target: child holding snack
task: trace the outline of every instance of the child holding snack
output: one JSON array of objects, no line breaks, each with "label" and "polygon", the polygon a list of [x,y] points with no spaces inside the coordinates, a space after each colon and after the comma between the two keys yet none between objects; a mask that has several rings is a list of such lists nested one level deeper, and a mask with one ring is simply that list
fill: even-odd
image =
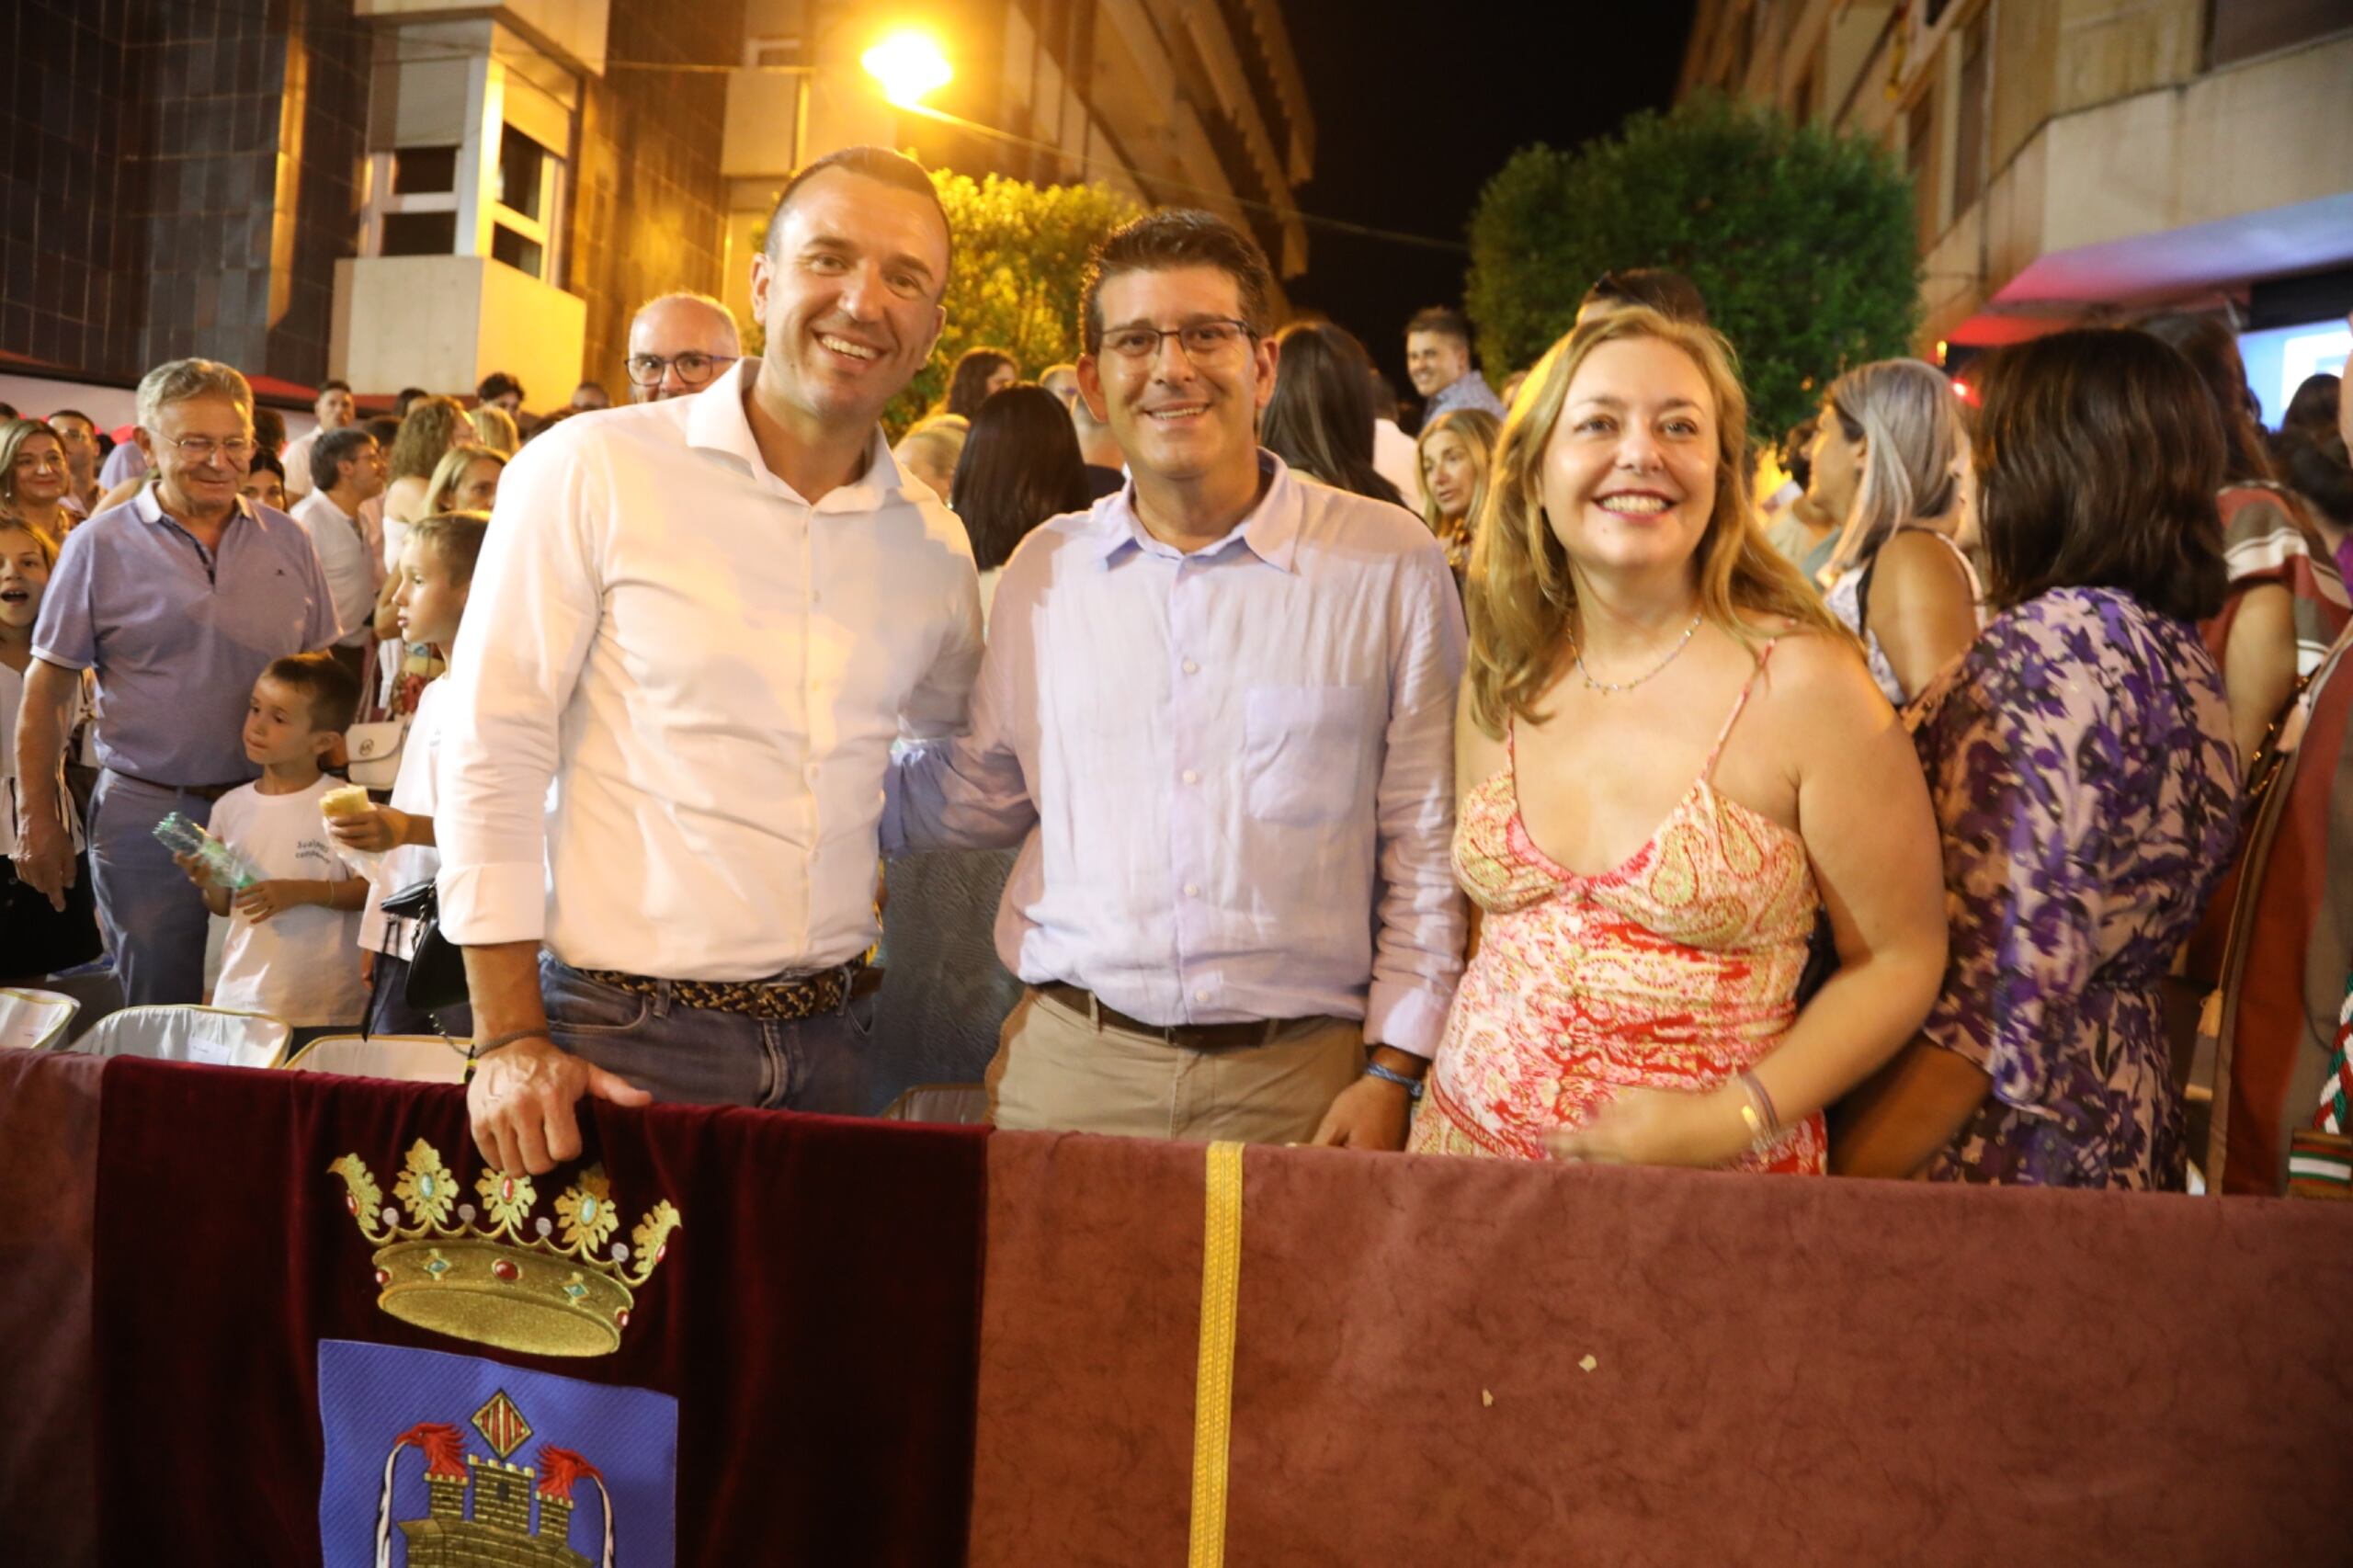
[{"label": "child holding snack", "polygon": [[[409,923],[383,914],[382,899],[433,877],[440,865],[432,813],[436,807],[435,764],[443,684],[437,679],[423,687],[405,738],[390,805],[333,818],[327,826],[339,846],[384,856],[373,875],[359,935],[360,947],[371,955],[372,971],[368,1032],[401,1034],[437,1032],[463,1040],[472,1033],[471,1009],[461,1003],[429,1015],[406,1004],[403,994],[417,935]],[[459,629],[488,523],[482,515],[459,513],[432,516],[413,527],[404,543],[393,602],[402,643],[432,645],[445,662]]]},{"label": "child holding snack", "polygon": [[267,879],[238,892],[212,886],[192,858],[180,860],[214,914],[232,920],[212,1001],[215,1006],[272,1015],[295,1027],[295,1044],[359,1023],[366,1000],[356,951],[357,926],[367,889],[333,849],[322,820],[321,799],[341,783],[322,771],[322,763],[355,716],[359,694],[355,676],[326,653],[315,653],[277,659],[255,684],[243,736],[247,757],[264,770],[261,779],[225,793],[211,811],[210,831],[256,863]]}]

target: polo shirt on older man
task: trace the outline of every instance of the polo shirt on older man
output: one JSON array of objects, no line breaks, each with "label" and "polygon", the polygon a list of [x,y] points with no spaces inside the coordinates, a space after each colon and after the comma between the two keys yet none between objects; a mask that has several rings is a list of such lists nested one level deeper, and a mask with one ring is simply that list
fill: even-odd
[{"label": "polo shirt on older man", "polygon": [[248,781],[257,771],[245,756],[241,734],[254,682],[275,658],[324,648],[342,635],[329,589],[310,535],[288,515],[240,500],[216,551],[209,551],[162,509],[151,485],[131,500],[95,517],[68,534],[44,596],[33,639],[34,656],[69,669],[96,671],[99,699],[94,746],[99,765],[130,778],[178,789]]}]

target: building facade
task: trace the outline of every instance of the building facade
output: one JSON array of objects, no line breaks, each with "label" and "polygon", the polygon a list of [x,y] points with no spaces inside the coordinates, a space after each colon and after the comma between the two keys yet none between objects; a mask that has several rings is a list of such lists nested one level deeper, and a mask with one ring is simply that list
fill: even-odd
[{"label": "building facade", "polygon": [[[17,100],[5,110],[10,145],[0,255],[0,372],[120,385],[160,359],[198,352],[236,364],[290,400],[332,374],[371,394],[411,385],[463,394],[494,369],[518,376],[534,410],[562,403],[584,374],[619,392],[627,320],[642,300],[677,288],[714,293],[747,312],[749,264],[779,188],[799,162],[859,142],[910,149],[930,165],[1053,182],[1096,179],[1143,199],[1211,207],[1256,233],[1285,278],[1304,270],[1307,244],[1290,197],[1313,166],[1313,118],[1276,0],[941,0],[899,8],[838,0],[209,0],[202,6],[21,0]],[[919,111],[893,107],[858,61],[885,31],[908,25],[936,40],[955,74]]]},{"label": "building facade", "polygon": [[2353,0],[1701,0],[1679,83],[1682,95],[1709,88],[1778,106],[1802,119],[1883,140],[1911,173],[1917,197],[1925,350],[1938,341],[1982,347],[2163,304],[2199,308],[2229,301],[2246,328],[2336,322],[2353,305]]}]

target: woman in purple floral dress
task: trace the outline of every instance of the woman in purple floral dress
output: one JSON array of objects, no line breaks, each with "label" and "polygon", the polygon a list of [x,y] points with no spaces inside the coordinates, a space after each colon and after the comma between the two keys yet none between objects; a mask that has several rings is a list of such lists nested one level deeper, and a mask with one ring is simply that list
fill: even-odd
[{"label": "woman in purple floral dress", "polygon": [[1945,987],[1916,1040],[1848,1103],[1832,1129],[1832,1165],[1841,1173],[2055,1186],[2178,1189],[2185,1175],[2181,1106],[2160,1016],[2159,984],[2234,851],[2241,778],[2222,679],[2194,625],[2220,605],[2227,579],[2213,493],[2222,460],[2222,437],[2192,369],[2166,346],[2131,332],[2075,330],[2005,351],[1987,369],[1975,464],[1997,619],[1906,710],[1943,835],[1950,947]]}]

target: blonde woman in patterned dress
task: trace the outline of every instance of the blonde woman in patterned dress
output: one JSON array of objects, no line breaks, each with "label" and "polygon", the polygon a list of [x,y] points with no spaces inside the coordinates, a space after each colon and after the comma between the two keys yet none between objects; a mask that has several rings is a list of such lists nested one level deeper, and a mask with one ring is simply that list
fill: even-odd
[{"label": "blonde woman in patterned dress", "polygon": [[[1847,633],[1756,528],[1746,494],[1746,403],[1722,336],[1631,308],[1580,326],[1537,366],[1504,431],[1472,564],[1472,660],[1457,725],[1457,874],[1483,915],[1410,1143],[1412,1150],[1819,1173],[1825,1167],[1822,1107],[1870,1074],[1913,1033],[1935,997],[1946,954],[1936,824],[1909,742]],[[1801,1013],[1794,999],[1817,906],[1826,907],[1841,966]]]}]

